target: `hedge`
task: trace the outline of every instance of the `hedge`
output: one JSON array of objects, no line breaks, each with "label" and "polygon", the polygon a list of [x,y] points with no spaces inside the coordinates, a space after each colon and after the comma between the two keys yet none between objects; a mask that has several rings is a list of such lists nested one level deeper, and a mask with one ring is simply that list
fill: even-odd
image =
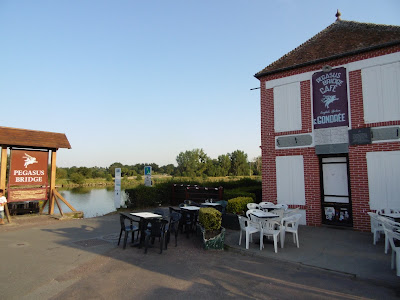
[{"label": "hedge", "polygon": [[239,197],[235,198],[228,200],[227,211],[228,212],[230,213],[239,214],[247,210],[247,204],[253,202],[253,198],[249,197]]},{"label": "hedge", "polygon": [[211,207],[201,207],[199,211],[199,221],[205,230],[206,232],[219,230],[221,228],[222,218],[222,213],[217,210]]}]

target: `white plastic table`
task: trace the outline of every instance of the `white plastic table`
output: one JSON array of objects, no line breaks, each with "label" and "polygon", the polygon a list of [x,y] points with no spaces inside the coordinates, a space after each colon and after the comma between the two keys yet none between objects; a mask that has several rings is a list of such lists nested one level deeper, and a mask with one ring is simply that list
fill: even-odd
[{"label": "white plastic table", "polygon": [[279,217],[279,216],[273,213],[261,211],[255,211],[257,212],[252,212],[251,214],[259,218],[270,218]]},{"label": "white plastic table", "polygon": [[196,206],[183,206],[182,205],[181,210],[189,210],[193,211],[200,210],[200,207]]}]

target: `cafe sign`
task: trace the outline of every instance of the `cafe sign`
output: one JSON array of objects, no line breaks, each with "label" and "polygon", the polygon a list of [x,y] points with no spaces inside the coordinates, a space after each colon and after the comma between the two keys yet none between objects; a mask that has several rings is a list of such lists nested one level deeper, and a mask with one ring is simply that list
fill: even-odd
[{"label": "cafe sign", "polygon": [[313,95],[313,123],[315,129],[345,126],[349,126],[348,117],[348,102],[347,91],[346,68],[342,67],[340,68],[332,69],[328,72],[323,71],[315,73],[312,77]]}]

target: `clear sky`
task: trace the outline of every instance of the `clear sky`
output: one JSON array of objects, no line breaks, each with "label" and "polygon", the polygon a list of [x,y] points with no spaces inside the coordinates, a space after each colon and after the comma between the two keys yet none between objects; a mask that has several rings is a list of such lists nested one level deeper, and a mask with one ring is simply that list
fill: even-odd
[{"label": "clear sky", "polygon": [[201,148],[212,158],[238,150],[244,151],[250,160],[260,155],[260,91],[251,89],[259,86],[259,82],[253,75],[298,46],[334,22],[337,8],[341,11],[343,20],[395,25],[400,25],[400,0],[307,1],[283,0],[158,0],[136,1],[20,0],[0,0],[0,36],[1,40],[0,61],[0,126],[65,133],[73,149],[59,149],[56,163],[60,167],[83,166],[97,166],[106,167],[115,162],[131,165],[138,163],[176,164],[176,156],[183,151]]}]

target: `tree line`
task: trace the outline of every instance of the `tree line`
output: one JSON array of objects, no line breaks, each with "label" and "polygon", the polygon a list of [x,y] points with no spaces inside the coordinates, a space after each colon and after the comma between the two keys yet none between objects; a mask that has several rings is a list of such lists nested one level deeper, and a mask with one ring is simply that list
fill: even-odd
[{"label": "tree line", "polygon": [[171,164],[160,166],[155,163],[143,163],[132,165],[126,165],[116,162],[107,167],[78,167],[74,166],[69,168],[57,168],[57,178],[62,178],[74,180],[90,178],[104,178],[111,180],[115,173],[115,168],[121,168],[121,176],[125,177],[140,176],[144,175],[144,166],[151,166],[152,170],[152,174],[162,174],[174,176],[193,177],[210,177],[233,176],[238,176],[261,175],[261,156],[255,158],[249,161],[247,154],[240,150],[225,154],[219,155],[216,160],[211,158],[201,149],[194,149],[179,153],[176,158],[177,166]]}]

